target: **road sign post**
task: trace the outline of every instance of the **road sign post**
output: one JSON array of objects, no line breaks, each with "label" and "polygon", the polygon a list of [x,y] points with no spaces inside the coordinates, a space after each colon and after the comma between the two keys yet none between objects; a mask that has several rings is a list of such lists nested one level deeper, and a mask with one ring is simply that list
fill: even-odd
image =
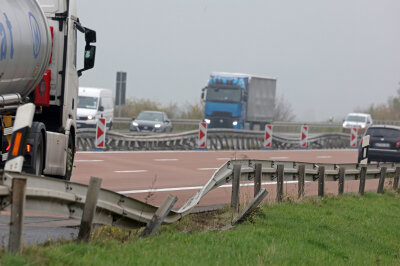
[{"label": "road sign post", "polygon": [[358,135],[357,128],[353,127],[354,128],[351,128],[350,144],[350,147],[353,148],[357,148],[357,137]]},{"label": "road sign post", "polygon": [[300,147],[302,149],[307,149],[308,141],[308,127],[307,125],[303,125],[301,128],[301,132]]},{"label": "road sign post", "polygon": [[105,144],[106,126],[106,122],[105,118],[99,118],[97,122],[96,132],[96,136],[95,147],[98,149],[103,149],[105,148]]},{"label": "road sign post", "polygon": [[371,136],[367,135],[362,138],[361,151],[360,165],[361,164],[367,164],[368,162],[368,152],[370,144],[370,137]]},{"label": "road sign post", "polygon": [[201,149],[206,149],[207,147],[207,123],[205,122],[200,122],[199,125],[199,131],[198,144],[198,148]]},{"label": "road sign post", "polygon": [[118,116],[121,117],[121,106],[123,106],[125,105],[126,93],[126,87],[127,73],[125,72],[119,71],[118,73],[117,71],[116,84],[116,90],[115,105],[119,107],[118,110]]},{"label": "road sign post", "polygon": [[265,127],[264,143],[263,148],[266,149],[271,149],[272,147],[272,136],[273,126],[271,124],[267,124]]}]

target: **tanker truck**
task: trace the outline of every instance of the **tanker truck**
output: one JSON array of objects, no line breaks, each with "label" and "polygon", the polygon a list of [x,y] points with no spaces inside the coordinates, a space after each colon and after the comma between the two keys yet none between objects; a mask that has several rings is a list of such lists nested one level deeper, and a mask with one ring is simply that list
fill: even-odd
[{"label": "tanker truck", "polygon": [[[1,167],[4,168],[5,162],[14,152],[16,144],[11,139],[17,108],[26,105],[34,105],[32,114],[33,118],[31,128],[26,132],[27,138],[19,142],[23,160],[22,171],[38,175],[42,174],[69,180],[72,172],[74,156],[76,151],[76,116],[78,87],[78,77],[82,75],[83,71],[93,68],[96,48],[92,43],[96,42],[96,32],[83,26],[77,16],[76,0],[0,0],[0,118],[1,140],[0,144],[1,162]],[[85,49],[83,57],[83,69],[77,69],[77,48],[78,34],[83,34],[85,41]]]}]

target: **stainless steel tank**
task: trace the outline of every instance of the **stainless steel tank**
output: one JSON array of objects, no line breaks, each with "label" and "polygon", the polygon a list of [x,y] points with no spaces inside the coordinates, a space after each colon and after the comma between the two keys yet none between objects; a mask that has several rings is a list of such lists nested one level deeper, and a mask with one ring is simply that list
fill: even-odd
[{"label": "stainless steel tank", "polygon": [[48,65],[51,51],[51,35],[47,20],[37,1],[35,0],[0,0],[0,95],[17,93],[24,97],[30,93],[41,79]]}]

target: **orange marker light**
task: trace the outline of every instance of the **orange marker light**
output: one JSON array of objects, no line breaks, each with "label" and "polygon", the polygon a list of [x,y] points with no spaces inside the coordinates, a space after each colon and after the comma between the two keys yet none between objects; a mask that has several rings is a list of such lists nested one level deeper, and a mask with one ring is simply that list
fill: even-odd
[{"label": "orange marker light", "polygon": [[21,144],[22,134],[21,132],[17,132],[15,136],[14,145],[12,151],[12,156],[18,156],[18,152]]},{"label": "orange marker light", "polygon": [[31,152],[32,146],[29,144],[27,144],[26,147],[26,152],[29,153]]}]

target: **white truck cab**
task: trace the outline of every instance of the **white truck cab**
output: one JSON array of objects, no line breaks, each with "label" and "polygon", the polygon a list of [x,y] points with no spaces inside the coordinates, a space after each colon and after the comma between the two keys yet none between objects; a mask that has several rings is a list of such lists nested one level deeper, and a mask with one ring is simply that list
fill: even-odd
[{"label": "white truck cab", "polygon": [[[76,139],[76,121],[78,86],[78,79],[82,72],[93,67],[96,47],[91,44],[96,42],[96,32],[82,26],[77,14],[76,0],[20,0],[16,1],[0,0],[0,124],[2,128],[1,143],[2,164],[13,157],[13,153],[8,152],[13,143],[11,135],[17,108],[25,103],[33,103],[35,107],[32,126],[19,146],[27,145],[25,149],[19,149],[25,158],[23,167],[24,171],[38,175],[43,174],[69,179],[72,172]],[[85,37],[84,68],[77,70],[77,36],[81,32]]]}]

